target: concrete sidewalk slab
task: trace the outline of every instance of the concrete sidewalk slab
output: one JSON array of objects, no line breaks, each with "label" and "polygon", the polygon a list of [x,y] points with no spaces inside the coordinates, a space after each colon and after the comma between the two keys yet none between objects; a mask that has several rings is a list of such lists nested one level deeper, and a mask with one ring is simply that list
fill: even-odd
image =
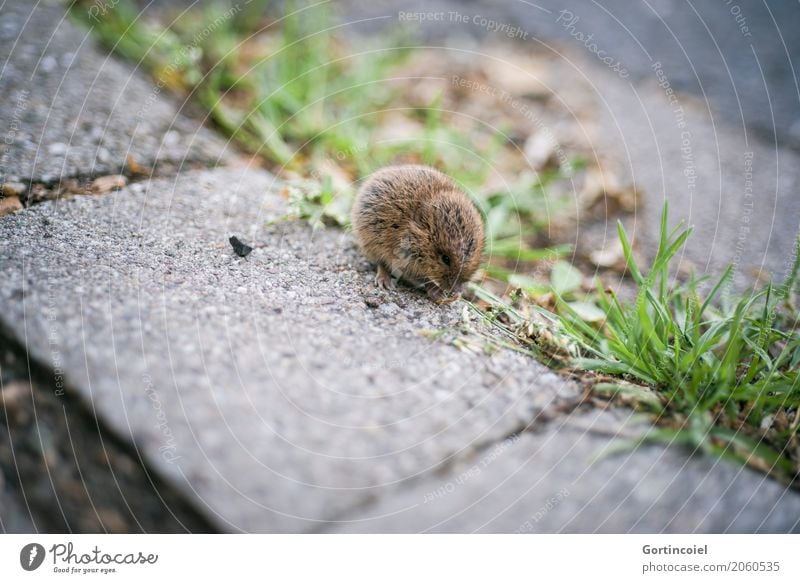
[{"label": "concrete sidewalk slab", "polygon": [[63,6],[53,3],[32,3],[9,0],[0,9],[0,181],[30,181],[52,183],[64,178],[120,173],[131,158],[146,171],[165,165],[173,169],[196,165],[209,166],[229,159],[231,152],[226,141],[181,113],[182,107],[166,90],[96,44],[89,30],[80,29],[68,19]]}]

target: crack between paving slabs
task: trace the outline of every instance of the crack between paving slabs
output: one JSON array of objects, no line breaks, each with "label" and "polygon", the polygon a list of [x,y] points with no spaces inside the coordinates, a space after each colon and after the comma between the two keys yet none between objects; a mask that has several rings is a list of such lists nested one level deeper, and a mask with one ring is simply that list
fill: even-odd
[{"label": "crack between paving slabs", "polygon": [[[420,483],[425,479],[432,476],[445,476],[450,469],[454,468],[461,462],[480,455],[506,442],[515,440],[525,433],[537,433],[542,431],[555,421],[566,418],[573,413],[586,405],[597,406],[592,402],[591,388],[583,387],[581,394],[577,397],[555,400],[549,407],[537,410],[527,422],[522,421],[509,432],[499,437],[480,442],[465,450],[448,455],[432,469],[408,481],[404,486]],[[313,533],[328,533],[340,522],[348,522],[348,518],[379,503],[380,497],[368,493],[362,500],[337,513],[330,519],[320,522],[318,526],[309,531]]]},{"label": "crack between paving slabs", "polygon": [[50,180],[17,179],[0,180],[0,183],[11,184],[18,182],[24,187],[20,193],[6,194],[5,197],[18,197],[24,208],[29,208],[46,201],[59,200],[75,196],[100,196],[123,189],[131,185],[156,179],[176,177],[185,172],[208,170],[220,167],[219,161],[214,162],[199,158],[186,158],[179,163],[168,161],[159,161],[151,168],[146,168],[131,159],[115,172],[90,172],[65,176]]}]

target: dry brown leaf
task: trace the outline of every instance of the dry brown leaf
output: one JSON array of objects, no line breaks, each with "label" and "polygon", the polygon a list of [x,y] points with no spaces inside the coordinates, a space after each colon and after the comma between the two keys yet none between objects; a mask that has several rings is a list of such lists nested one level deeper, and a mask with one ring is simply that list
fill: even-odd
[{"label": "dry brown leaf", "polygon": [[0,185],[0,193],[6,196],[11,197],[19,197],[23,195],[26,190],[26,184],[19,182],[8,182]]},{"label": "dry brown leaf", "polygon": [[145,167],[141,166],[132,154],[128,154],[126,157],[126,167],[128,171],[132,174],[145,174],[146,172]]},{"label": "dry brown leaf", "polygon": [[0,216],[8,215],[19,211],[23,209],[23,206],[19,198],[15,196],[0,198]]},{"label": "dry brown leaf", "polygon": [[127,184],[127,178],[122,175],[109,175],[96,178],[91,184],[89,188],[89,192],[96,194],[103,194],[114,190],[118,190],[125,187]]},{"label": "dry brown leaf", "polygon": [[604,205],[610,215],[618,212],[631,212],[636,209],[638,197],[636,190],[630,185],[622,186],[617,176],[609,170],[596,167],[592,167],[586,170],[583,187],[580,193],[580,201],[583,209],[592,209]]}]

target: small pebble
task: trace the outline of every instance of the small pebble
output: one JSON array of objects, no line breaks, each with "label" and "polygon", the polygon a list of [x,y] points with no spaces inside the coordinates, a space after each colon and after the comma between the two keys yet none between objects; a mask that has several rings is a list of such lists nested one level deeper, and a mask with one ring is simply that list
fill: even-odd
[{"label": "small pebble", "polygon": [[374,309],[377,308],[384,303],[384,299],[379,295],[374,295],[366,296],[364,299],[365,304],[369,307]]}]

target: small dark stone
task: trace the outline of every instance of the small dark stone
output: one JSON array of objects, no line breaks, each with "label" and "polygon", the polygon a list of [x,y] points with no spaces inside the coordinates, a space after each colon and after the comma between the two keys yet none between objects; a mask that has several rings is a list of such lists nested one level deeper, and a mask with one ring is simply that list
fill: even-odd
[{"label": "small dark stone", "polygon": [[240,257],[246,257],[253,249],[252,247],[247,245],[240,240],[236,236],[232,236],[228,239],[236,255]]},{"label": "small dark stone", "polygon": [[378,295],[365,296],[364,300],[367,306],[371,308],[377,308],[385,302],[382,297]]}]

